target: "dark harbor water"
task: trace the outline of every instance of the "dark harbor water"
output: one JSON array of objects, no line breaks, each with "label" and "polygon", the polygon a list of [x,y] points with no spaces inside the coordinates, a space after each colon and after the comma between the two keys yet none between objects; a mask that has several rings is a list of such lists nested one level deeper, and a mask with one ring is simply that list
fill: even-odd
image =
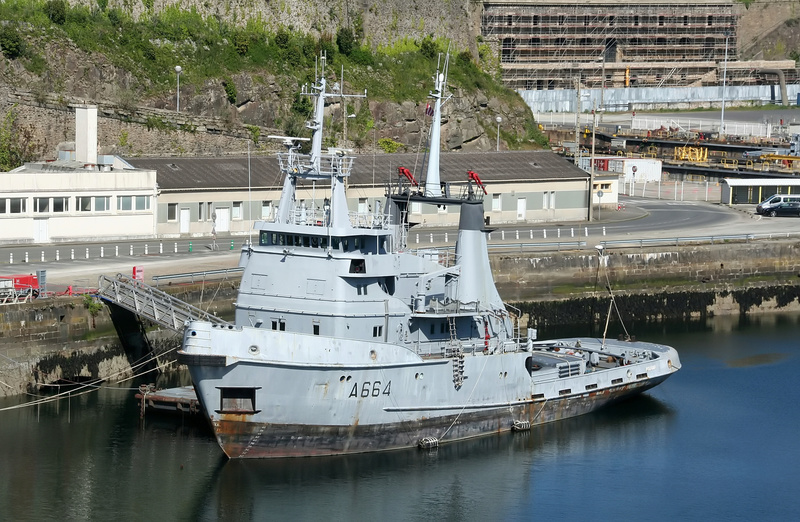
[{"label": "dark harbor water", "polygon": [[[0,519],[5,520],[477,520],[795,520],[800,512],[800,391],[797,374],[800,363],[800,315],[757,317],[745,322],[721,317],[705,323],[670,325],[636,333],[639,337],[676,346],[684,368],[657,388],[640,397],[590,415],[515,434],[504,434],[441,447],[435,454],[413,450],[353,457],[271,461],[227,461],[202,423],[182,422],[178,419],[149,417],[144,427],[139,424],[138,405],[130,388],[108,387],[94,393],[36,407],[0,411]],[[1,409],[19,401],[3,401]]]}]

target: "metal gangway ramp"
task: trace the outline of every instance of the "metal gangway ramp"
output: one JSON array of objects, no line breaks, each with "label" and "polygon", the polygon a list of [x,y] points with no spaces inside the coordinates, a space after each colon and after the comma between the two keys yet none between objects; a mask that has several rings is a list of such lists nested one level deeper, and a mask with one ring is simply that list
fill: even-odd
[{"label": "metal gangway ramp", "polygon": [[122,274],[117,274],[115,279],[101,274],[98,283],[98,290],[97,294],[101,299],[117,305],[167,328],[181,332],[186,321],[195,320],[203,320],[219,325],[230,326],[230,323],[176,298],[162,291]]}]

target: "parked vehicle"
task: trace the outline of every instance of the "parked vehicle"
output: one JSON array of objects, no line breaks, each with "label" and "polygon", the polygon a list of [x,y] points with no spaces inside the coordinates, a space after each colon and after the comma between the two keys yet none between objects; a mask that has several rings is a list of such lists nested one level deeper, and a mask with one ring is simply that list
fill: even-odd
[{"label": "parked vehicle", "polygon": [[771,217],[782,216],[796,216],[800,217],[800,202],[783,202],[771,208],[765,213]]},{"label": "parked vehicle", "polygon": [[770,211],[775,207],[783,203],[800,203],[800,195],[788,195],[774,194],[757,205],[756,210],[756,214],[770,215]]}]

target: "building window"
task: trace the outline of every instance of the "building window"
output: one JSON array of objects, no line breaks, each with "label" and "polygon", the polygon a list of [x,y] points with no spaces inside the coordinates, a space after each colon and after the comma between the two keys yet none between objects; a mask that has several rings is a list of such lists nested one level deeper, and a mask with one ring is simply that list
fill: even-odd
[{"label": "building window", "polygon": [[110,196],[95,196],[94,199],[94,211],[96,212],[107,211],[111,210],[110,203]]},{"label": "building window", "polygon": [[414,214],[421,214],[422,210],[421,203],[419,202],[412,202],[411,205],[411,213]]},{"label": "building window", "polygon": [[34,212],[39,213],[46,213],[50,211],[49,202],[50,204],[50,198],[34,198]]},{"label": "building window", "polygon": [[265,220],[272,218],[272,201],[262,201],[261,218]]},{"label": "building window", "polygon": [[9,212],[13,214],[18,214],[27,212],[26,206],[27,198],[9,198]]},{"label": "building window", "polygon": [[170,203],[168,205],[167,220],[170,221],[177,221],[177,215],[178,207],[177,203]]},{"label": "building window", "polygon": [[132,210],[132,196],[117,196],[117,210],[124,211],[128,211]]},{"label": "building window", "polygon": [[76,210],[79,212],[87,212],[91,211],[91,196],[77,196],[76,199]]},{"label": "building window", "polygon": [[205,205],[202,201],[198,205],[198,221],[204,221],[204,213]]},{"label": "building window", "polygon": [[243,214],[242,209],[243,203],[240,201],[234,201],[233,204],[232,208],[231,217],[233,219],[238,219],[238,220],[242,219]]},{"label": "building window", "polygon": [[61,213],[69,211],[69,199],[71,198],[65,197],[53,197],[53,204],[52,208],[54,213]]},{"label": "building window", "polygon": [[492,211],[500,211],[502,210],[501,201],[501,195],[499,194],[493,194],[492,197],[492,208],[491,206]]},{"label": "building window", "polygon": [[135,196],[135,210],[139,211],[144,210],[150,210],[150,196]]},{"label": "building window", "polygon": [[6,212],[7,205],[6,200],[5,198],[0,198],[0,214],[5,214]]},{"label": "building window", "polygon": [[555,209],[555,191],[547,191],[543,193],[543,209]]},{"label": "building window", "polygon": [[213,213],[212,208],[212,202],[207,202],[207,206],[206,211],[207,209],[206,215],[206,219],[211,221]]}]

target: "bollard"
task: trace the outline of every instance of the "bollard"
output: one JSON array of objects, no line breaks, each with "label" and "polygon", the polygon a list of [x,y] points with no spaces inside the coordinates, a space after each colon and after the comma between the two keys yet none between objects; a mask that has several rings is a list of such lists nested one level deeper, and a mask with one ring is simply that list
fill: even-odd
[{"label": "bollard", "polygon": [[516,230],[515,233],[515,237],[518,241],[519,239],[519,230]]},{"label": "bollard", "polygon": [[85,250],[85,258],[88,259],[89,259],[89,250],[88,246]]},{"label": "bollard", "polygon": [[571,228],[570,231],[570,237],[574,237],[574,228]]},{"label": "bollard", "polygon": [[605,225],[602,229],[602,235],[605,236],[606,234],[606,229]]},{"label": "bollard", "polygon": [[492,236],[491,231],[488,235],[488,240],[490,241],[492,240]]},{"label": "bollard", "polygon": [[546,239],[547,237],[546,229],[543,229],[543,238]]},{"label": "bollard", "polygon": [[419,234],[416,234],[416,244],[419,244]]},{"label": "bollard", "polygon": [[448,234],[446,231],[444,237],[445,243],[449,242],[448,241]]},{"label": "bollard", "polygon": [[104,246],[101,246],[100,251],[100,258],[103,258],[104,256]]},{"label": "bollard", "polygon": [[25,253],[25,263],[28,263],[29,262],[29,258],[27,250]]},{"label": "bollard", "polygon": [[115,257],[118,257],[119,255],[119,245],[115,245]]},{"label": "bollard", "polygon": [[588,237],[588,227],[585,227],[584,234],[585,237]]},{"label": "bollard", "polygon": [[234,250],[234,240],[231,240],[230,251]]},{"label": "bollard", "polygon": [[501,230],[501,240],[505,240],[505,231],[503,230]]},{"label": "bollard", "polygon": [[144,255],[148,255],[148,244],[145,244],[144,249]]},{"label": "bollard", "polygon": [[59,252],[59,250],[56,250],[55,255],[55,260],[58,261],[59,261],[60,257]]},{"label": "bollard", "polygon": [[559,227],[557,230],[557,237],[560,238],[561,236],[560,232],[561,230]]},{"label": "bollard", "polygon": [[41,253],[41,262],[44,262],[45,260],[45,253],[43,250]]},{"label": "bollard", "polygon": [[176,241],[174,244],[174,253],[177,253],[178,251],[178,244]]},{"label": "bollard", "polygon": [[133,246],[131,243],[129,250],[129,255],[133,256]]},{"label": "bollard", "polygon": [[70,259],[73,260],[75,259],[75,252],[73,247],[70,252]]},{"label": "bollard", "polygon": [[433,243],[434,242],[433,237],[433,233],[431,233],[430,236],[430,243]]},{"label": "bollard", "polygon": [[161,240],[159,243],[159,254],[163,254],[163,243]]},{"label": "bollard", "polygon": [[13,264],[13,252],[9,254],[9,263],[12,264]]},{"label": "bollard", "polygon": [[188,250],[191,254],[192,250],[192,242],[189,242]]},{"label": "bollard", "polygon": [[530,231],[530,239],[532,240],[534,238],[534,234],[532,228]]}]

